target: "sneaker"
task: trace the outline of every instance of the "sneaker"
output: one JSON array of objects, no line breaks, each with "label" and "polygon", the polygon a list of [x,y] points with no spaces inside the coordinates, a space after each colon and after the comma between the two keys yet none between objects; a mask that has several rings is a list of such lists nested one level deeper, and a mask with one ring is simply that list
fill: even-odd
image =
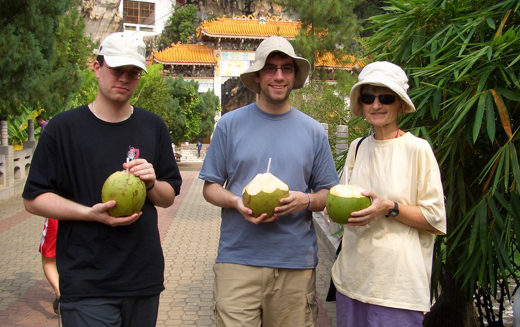
[{"label": "sneaker", "polygon": [[59,308],[60,297],[56,297],[54,301],[53,302],[53,309],[56,314],[59,314],[58,310]]}]

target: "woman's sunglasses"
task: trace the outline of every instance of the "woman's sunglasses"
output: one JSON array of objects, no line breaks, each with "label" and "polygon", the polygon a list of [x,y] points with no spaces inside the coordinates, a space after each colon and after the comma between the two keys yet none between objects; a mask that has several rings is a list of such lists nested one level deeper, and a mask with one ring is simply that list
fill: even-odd
[{"label": "woman's sunglasses", "polygon": [[[396,100],[396,99],[395,95],[386,94],[382,94],[377,96],[378,99],[381,104],[388,105],[393,104]],[[364,104],[371,104],[375,101],[376,95],[370,94],[361,94],[360,99],[360,101]]]}]

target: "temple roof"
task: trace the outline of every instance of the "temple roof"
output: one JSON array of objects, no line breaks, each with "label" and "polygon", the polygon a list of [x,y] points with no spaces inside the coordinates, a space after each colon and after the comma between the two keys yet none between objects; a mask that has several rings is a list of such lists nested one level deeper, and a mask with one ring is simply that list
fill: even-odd
[{"label": "temple roof", "polygon": [[363,67],[367,64],[361,59],[357,59],[349,54],[344,54],[343,58],[337,59],[332,53],[329,52],[319,55],[318,55],[314,63],[315,67],[323,69],[337,69],[350,70],[356,66]]},{"label": "temple roof", "polygon": [[301,25],[300,22],[294,22],[284,18],[278,17],[267,17],[264,22],[254,16],[245,17],[244,16],[232,18],[219,18],[202,22],[199,28],[197,28],[197,37],[200,38],[205,36],[212,38],[232,38],[263,39],[272,36],[281,36],[291,40],[298,34]]},{"label": "temple roof", "polygon": [[154,52],[153,56],[153,60],[162,64],[179,65],[193,65],[216,66],[218,62],[218,59],[215,53],[215,49],[209,47],[205,45],[193,44],[184,44],[176,43],[178,44],[173,44],[168,48],[160,52]]},{"label": "temple roof", "polygon": [[[300,22],[294,22],[284,18],[278,17],[269,17],[261,20],[255,16],[250,16],[247,17],[243,16],[232,18],[218,18],[208,21],[202,22],[197,31],[197,38],[234,39],[261,40],[274,35],[278,35],[293,41],[301,26]],[[154,52],[153,57],[153,61],[168,65],[193,65],[216,66],[219,60],[217,53],[221,53],[216,49],[205,45],[195,44],[182,44],[178,43],[160,52]],[[335,69],[351,70],[355,67],[362,67],[366,65],[364,61],[347,54],[342,58],[338,59],[331,53],[326,53],[317,56],[314,65],[317,68],[334,70]],[[236,52],[243,50],[223,50]]]}]

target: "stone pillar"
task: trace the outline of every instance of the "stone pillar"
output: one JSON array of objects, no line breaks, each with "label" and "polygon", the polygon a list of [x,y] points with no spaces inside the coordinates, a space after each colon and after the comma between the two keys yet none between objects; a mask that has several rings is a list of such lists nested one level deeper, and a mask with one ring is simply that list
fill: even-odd
[{"label": "stone pillar", "polygon": [[337,134],[336,139],[337,137],[336,148],[336,154],[342,153],[348,149],[348,139],[347,141],[348,133],[348,126],[346,125],[337,125],[336,130]]},{"label": "stone pillar", "polygon": [[[13,146],[8,146],[7,121],[1,121],[0,124],[1,146],[0,147],[0,161],[2,165],[0,168],[0,181],[1,185],[9,187],[14,185],[14,150]],[[3,157],[3,162],[1,161]]]},{"label": "stone pillar", "polygon": [[2,121],[1,120],[0,125],[1,142],[0,145],[3,146],[7,146],[8,144],[7,124],[7,121]]},{"label": "stone pillar", "polygon": [[36,146],[36,144],[34,132],[34,120],[29,120],[28,123],[28,141],[23,142],[23,148],[26,149],[32,149],[34,150]]},{"label": "stone pillar", "polygon": [[328,124],[326,123],[321,123],[321,124],[325,130],[328,136]]},{"label": "stone pillar", "polygon": [[32,149],[34,150],[36,146],[36,144],[34,132],[34,120],[29,120],[28,123],[28,141],[23,142],[23,148],[26,149]]},{"label": "stone pillar", "polygon": [[34,120],[30,119],[28,122],[28,141],[35,141],[34,132]]}]

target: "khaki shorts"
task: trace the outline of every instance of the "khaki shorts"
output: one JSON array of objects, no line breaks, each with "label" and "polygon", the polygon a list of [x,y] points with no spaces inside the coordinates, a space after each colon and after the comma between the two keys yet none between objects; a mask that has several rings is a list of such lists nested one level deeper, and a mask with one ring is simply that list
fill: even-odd
[{"label": "khaki shorts", "polygon": [[215,273],[214,294],[214,303],[215,317],[218,327],[233,327],[237,326],[258,327],[293,327],[315,326],[317,318],[316,283],[316,274],[314,269],[301,270],[297,269],[284,269],[248,266],[225,263],[216,263],[213,268]]}]

